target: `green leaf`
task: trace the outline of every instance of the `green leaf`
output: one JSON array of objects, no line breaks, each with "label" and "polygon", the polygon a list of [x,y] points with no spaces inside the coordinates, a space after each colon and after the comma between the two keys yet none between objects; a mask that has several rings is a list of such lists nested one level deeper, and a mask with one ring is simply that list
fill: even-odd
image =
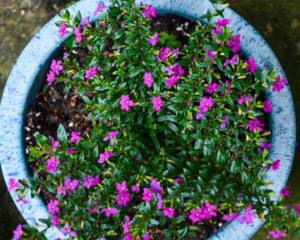
[{"label": "green leaf", "polygon": [[67,140],[67,136],[66,131],[62,124],[60,124],[58,128],[57,135],[58,140],[64,148],[67,148],[68,146]]},{"label": "green leaf", "polygon": [[148,34],[151,32],[149,30],[146,26],[140,25],[137,27],[146,33]]},{"label": "green leaf", "polygon": [[125,29],[123,28],[121,28],[117,30],[114,35],[113,35],[115,40],[116,40],[122,37],[125,31]]},{"label": "green leaf", "polygon": [[179,131],[177,127],[177,126],[170,122],[165,123],[167,124],[169,128],[175,132],[177,134],[178,134],[178,130]]},{"label": "green leaf", "polygon": [[200,29],[196,31],[191,34],[191,36],[195,36],[200,35],[204,33],[204,29]]},{"label": "green leaf", "polygon": [[74,36],[70,38],[65,41],[66,46],[70,48],[70,51],[73,51],[74,45],[75,47],[76,41],[75,43],[76,36]]},{"label": "green leaf", "polygon": [[183,229],[178,230],[179,237],[181,238],[185,237],[188,231],[188,226],[187,226]]},{"label": "green leaf", "polygon": [[143,67],[144,66],[140,64],[140,65],[136,67],[132,70],[130,74],[130,78],[132,78],[137,75],[142,71]]}]

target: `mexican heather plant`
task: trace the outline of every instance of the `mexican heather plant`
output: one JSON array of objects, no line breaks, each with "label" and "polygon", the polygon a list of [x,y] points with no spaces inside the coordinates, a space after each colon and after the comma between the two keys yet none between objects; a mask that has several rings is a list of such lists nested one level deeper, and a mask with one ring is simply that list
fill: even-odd
[{"label": "mexican heather plant", "polygon": [[[157,11],[151,6],[144,5],[136,6],[133,0],[113,0],[110,8],[99,4],[93,15],[100,13],[106,15],[91,26],[88,16],[83,19],[79,11],[76,17],[71,17],[68,11],[61,15],[62,20],[58,23],[60,38],[69,32],[75,34],[65,42],[71,51],[85,44],[89,50],[85,66],[80,66],[75,56],[64,56],[63,61],[53,61],[46,79],[50,86],[54,82],[65,82],[65,92],[73,86],[85,102],[84,110],[90,110],[87,120],[93,122],[93,129],[83,137],[74,131],[68,141],[65,129],[60,124],[57,134],[57,140],[36,134],[39,149],[31,147],[29,162],[39,158],[43,160],[30,183],[25,180],[10,179],[8,191],[18,191],[21,203],[29,203],[28,195],[37,196],[43,186],[57,196],[46,205],[50,215],[48,219],[40,219],[46,226],[40,233],[33,225],[22,226],[31,231],[32,236],[25,238],[20,224],[15,231],[13,239],[46,239],[44,232],[51,227],[56,227],[69,239],[114,239],[118,236],[124,239],[150,239],[148,228],[157,226],[159,230],[167,238],[182,239],[186,236],[195,234],[203,220],[219,215],[226,221],[236,220],[243,224],[250,224],[257,217],[266,221],[268,226],[275,223],[274,228],[269,234],[276,238],[300,233],[299,225],[290,232],[290,222],[299,223],[300,204],[294,209],[288,209],[282,202],[282,197],[276,202],[271,200],[275,193],[267,187],[271,182],[263,178],[266,171],[277,171],[280,167],[280,159],[271,162],[267,157],[272,144],[267,140],[270,133],[258,118],[273,110],[271,100],[258,101],[260,92],[270,87],[275,91],[281,92],[286,80],[274,75],[275,69],[259,68],[252,57],[244,61],[240,53],[240,35],[232,36],[228,26],[230,19],[222,19],[212,23],[213,16],[222,16],[227,0],[210,0],[215,8],[200,18],[209,20],[206,26],[199,21],[195,32],[186,35],[189,39],[189,45],[174,49],[177,44],[165,37],[159,40],[159,25],[150,30],[149,26]],[[114,40],[113,52],[105,51],[106,39]],[[47,171],[47,180],[43,181],[38,176],[43,171]],[[83,95],[87,91],[92,91],[93,99]],[[280,193],[284,197],[290,192],[283,188]],[[107,8],[107,15],[103,10]]]}]

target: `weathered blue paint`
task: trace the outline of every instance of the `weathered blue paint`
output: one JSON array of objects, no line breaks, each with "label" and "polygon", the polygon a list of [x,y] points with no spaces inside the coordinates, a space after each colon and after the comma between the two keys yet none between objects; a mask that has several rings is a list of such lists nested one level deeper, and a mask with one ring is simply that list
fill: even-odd
[{"label": "weathered blue paint", "polygon": [[[70,35],[60,39],[57,27],[53,24],[60,19],[57,15],[39,31],[26,47],[17,61],[6,84],[0,107],[0,162],[6,183],[12,178],[29,180],[29,172],[27,168],[23,142],[24,130],[24,120],[29,104],[33,102],[36,95],[40,89],[50,65],[50,61],[61,52],[63,43]],[[281,168],[275,172],[269,171],[265,177],[275,183],[270,186],[276,193],[275,200],[278,200],[280,189],[285,186],[292,164],[295,148],[295,136],[296,130],[294,106],[288,82],[280,93],[274,93],[270,90],[266,90],[266,97],[271,100],[273,105],[269,120],[272,132],[272,146],[269,156],[269,160],[281,159]],[[247,57],[252,56],[261,68],[266,64],[271,67],[278,66],[276,74],[285,78],[285,74],[272,50],[260,35],[242,18],[227,7],[224,13],[225,17],[231,20],[230,27],[234,34],[241,34],[241,46],[243,54]],[[144,3],[153,5],[160,15],[173,13],[194,21],[207,12],[208,8],[212,9],[211,3],[207,0],[143,0]],[[261,221],[255,220],[253,224],[241,225],[236,221],[229,223],[209,239],[213,240],[243,240],[250,239],[262,225]],[[47,218],[48,214],[46,206],[40,198],[31,199],[27,197],[32,203],[26,205],[15,202],[18,198],[16,193],[12,192],[11,195],[19,210],[27,222],[36,221],[40,218]],[[90,16],[90,21],[94,22],[96,18],[102,17],[100,13],[95,17],[93,14],[100,0],[83,0],[69,7],[70,14],[75,15],[79,9],[83,17]],[[52,229],[47,232],[48,239],[53,240],[59,237],[64,238],[58,230]],[[109,0],[102,0],[105,6],[109,6]]]}]

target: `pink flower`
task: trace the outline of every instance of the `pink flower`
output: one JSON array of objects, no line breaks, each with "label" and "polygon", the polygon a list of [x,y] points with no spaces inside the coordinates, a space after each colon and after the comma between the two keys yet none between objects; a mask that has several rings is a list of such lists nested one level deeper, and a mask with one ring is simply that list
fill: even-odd
[{"label": "pink flower", "polygon": [[169,77],[165,83],[165,84],[171,88],[172,88],[173,85],[178,81],[179,77],[177,75],[173,75],[170,79]]},{"label": "pink flower", "polygon": [[76,38],[75,40],[79,43],[81,42],[82,38],[81,33],[79,28],[75,28],[75,32]]},{"label": "pink flower", "polygon": [[19,224],[13,232],[14,236],[13,235],[13,239],[18,239],[22,237],[22,224]]},{"label": "pink flower", "polygon": [[272,144],[270,143],[265,142],[261,141],[259,143],[262,148],[266,149],[270,149],[272,146]]},{"label": "pink flower", "polygon": [[175,210],[174,208],[165,207],[163,211],[162,211],[164,215],[170,218],[172,218],[174,216]]},{"label": "pink flower", "polygon": [[227,66],[229,64],[238,65],[239,63],[237,60],[238,54],[235,54],[230,60],[230,58],[224,61],[226,62],[223,63],[223,67]]},{"label": "pink flower", "polygon": [[131,235],[127,233],[124,238],[126,239],[124,240],[134,240],[134,239]]},{"label": "pink flower", "polygon": [[237,102],[242,105],[244,104],[247,99],[249,103],[254,101],[254,98],[253,97],[249,97],[246,93],[246,95],[241,96],[239,100]]},{"label": "pink flower", "polygon": [[248,72],[249,68],[251,72],[254,73],[257,67],[257,65],[256,65],[254,60],[253,57],[250,57],[249,60],[245,60],[245,63],[247,63],[246,69]]},{"label": "pink flower", "polygon": [[206,218],[206,214],[204,214],[202,208],[197,209],[199,210],[191,209],[191,214],[187,217],[194,223],[199,222],[203,221],[201,220]]},{"label": "pink flower", "polygon": [[158,211],[159,210],[161,209],[163,204],[163,200],[161,194],[159,193],[157,193],[156,196],[158,200],[157,207]]},{"label": "pink flower", "polygon": [[144,10],[141,11],[146,17],[148,19],[152,17],[156,17],[156,11],[157,10],[153,9],[152,5],[149,5],[145,7]]},{"label": "pink flower", "polygon": [[131,201],[130,200],[130,193],[124,192],[119,192],[119,195],[116,196],[115,199],[118,200],[118,206],[127,206],[127,202]]},{"label": "pink flower", "polygon": [[85,78],[90,78],[94,76],[96,73],[97,75],[97,70],[96,72],[97,66],[93,66],[95,67],[90,67],[87,71],[86,69],[86,73]]},{"label": "pink flower", "polygon": [[150,185],[151,188],[153,189],[154,193],[159,193],[163,190],[162,189],[160,185],[160,183],[153,179],[152,178]]},{"label": "pink flower", "polygon": [[215,21],[215,25],[219,27],[221,27],[229,24],[230,23],[230,19],[219,19],[216,23]]},{"label": "pink flower", "polygon": [[129,95],[123,95],[121,96],[122,98],[119,102],[121,106],[122,111],[124,109],[127,111],[129,111],[129,106],[134,106],[134,105],[133,101],[129,100]]},{"label": "pink flower", "polygon": [[248,122],[250,123],[245,125],[250,128],[248,129],[251,131],[258,130],[259,132],[263,131],[262,127],[266,126],[265,125],[260,123],[261,122],[257,119],[253,120],[251,120]]},{"label": "pink flower", "polygon": [[252,210],[252,205],[250,204],[246,209],[244,215],[245,216],[238,216],[237,219],[240,223],[241,224],[246,223],[247,225],[251,223],[253,223],[252,217],[255,218],[257,218],[257,216],[254,212],[250,211]]},{"label": "pink flower", "polygon": [[66,188],[63,184],[63,186],[59,185],[57,188],[57,194],[59,195],[63,193],[64,196],[66,196],[67,189]]},{"label": "pink flower", "polygon": [[97,8],[95,12],[94,13],[95,17],[97,15],[99,11],[103,11],[101,10],[108,8],[105,6],[101,4],[103,3],[99,3]]},{"label": "pink flower", "polygon": [[63,183],[64,183],[64,185],[66,189],[70,189],[71,191],[75,191],[75,190],[78,186],[79,185],[79,181],[77,180],[73,180],[73,183],[72,180],[70,178],[66,178]]},{"label": "pink flower", "polygon": [[205,205],[207,211],[206,214],[207,218],[211,218],[209,217],[214,216],[216,217],[217,215],[218,214],[214,211],[218,208],[217,207],[216,205],[210,205],[210,203],[208,202],[206,202]]},{"label": "pink flower", "polygon": [[53,227],[57,227],[58,225],[59,219],[57,215],[53,214],[52,219],[52,221],[51,222]]},{"label": "pink flower", "polygon": [[230,37],[231,41],[227,43],[227,46],[232,47],[233,52],[236,53],[239,49],[240,51],[240,34],[236,35],[235,37],[231,36]]},{"label": "pink flower", "polygon": [[164,106],[163,105],[161,101],[161,97],[159,95],[158,97],[152,96],[152,103],[154,104],[153,106],[153,110],[154,108],[157,112],[161,110],[159,109]]},{"label": "pink flower", "polygon": [[99,158],[98,163],[102,164],[103,163],[111,157],[112,157],[112,152],[109,152],[105,151],[104,153],[99,155],[100,159]]},{"label": "pink flower", "polygon": [[222,128],[222,129],[226,127],[226,125],[229,120],[228,115],[227,117],[226,115],[222,117],[222,125],[221,123],[220,128]]},{"label": "pink flower", "polygon": [[49,142],[52,147],[53,152],[56,152],[56,148],[59,146],[59,142],[58,141],[54,142],[54,138],[50,138],[49,141]]},{"label": "pink flower", "polygon": [[85,186],[88,190],[91,186],[95,185],[93,183],[94,178],[93,180],[92,176],[87,176],[89,177],[85,177],[81,180],[83,180],[83,182],[82,186]]},{"label": "pink flower", "polygon": [[109,208],[105,208],[101,210],[101,215],[104,211],[106,215],[108,218],[110,215],[114,215],[119,211],[115,208],[107,207]]},{"label": "pink flower", "polygon": [[128,189],[126,187],[126,181],[121,182],[123,183],[116,183],[116,190],[120,192],[120,193],[124,193],[128,192]]},{"label": "pink flower", "polygon": [[135,184],[137,185],[133,185],[131,189],[132,192],[138,193],[140,191],[139,184]]},{"label": "pink flower", "polygon": [[167,56],[171,50],[168,48],[164,49],[162,46],[159,53],[155,58],[159,63],[159,61],[163,61],[168,58],[167,57]]},{"label": "pink flower", "polygon": [[54,200],[53,202],[53,199],[50,199],[50,202],[47,204],[48,212],[52,214],[55,214],[55,212],[59,212],[59,208],[57,206],[59,202],[59,200]]},{"label": "pink flower", "polygon": [[208,97],[204,96],[202,101],[200,101],[199,105],[199,109],[200,107],[203,111],[203,113],[207,112],[209,107],[211,107],[215,104],[212,102],[212,97],[206,98]]},{"label": "pink flower", "polygon": [[143,189],[144,191],[142,195],[143,195],[143,198],[142,198],[145,202],[149,202],[152,198],[152,194],[151,190],[147,189],[149,188],[145,188]]},{"label": "pink flower", "polygon": [[220,87],[218,84],[214,83],[210,82],[212,83],[208,83],[210,84],[204,89],[210,93],[208,94],[212,94],[215,90],[216,88]]},{"label": "pink flower", "polygon": [[70,227],[68,221],[66,224],[65,222],[64,228],[61,228],[60,231],[61,232],[65,234],[68,234],[72,237],[76,237],[77,235],[75,232],[70,230]]},{"label": "pink flower", "polygon": [[297,204],[295,209],[298,216],[300,216],[300,204]]},{"label": "pink flower", "polygon": [[71,135],[71,141],[70,139],[71,143],[75,142],[79,142],[80,140],[79,133],[77,132],[72,132]]},{"label": "pink flower", "polygon": [[[227,80],[224,85],[225,86],[230,86],[230,84],[228,80]],[[229,94],[233,91],[232,90],[230,87],[227,91],[228,95]],[[220,95],[224,95],[225,94],[223,90],[222,92],[221,90]]]},{"label": "pink flower", "polygon": [[63,70],[64,68],[60,65],[62,61],[61,60],[56,62],[57,61],[53,59],[52,62],[51,66],[50,67],[52,71],[53,69],[53,72],[57,75],[59,75],[59,71]]},{"label": "pink flower", "polygon": [[284,188],[282,188],[282,191],[281,189],[280,193],[282,196],[286,196],[290,193],[289,190],[288,190]]},{"label": "pink flower", "polygon": [[143,240],[150,240],[150,235],[149,234],[145,234],[144,236],[143,234]]},{"label": "pink flower", "polygon": [[152,76],[152,72],[145,72],[144,77],[144,84],[148,86],[146,87],[149,87],[150,88],[152,84],[153,80]]},{"label": "pink flower", "polygon": [[285,79],[280,79],[280,76],[278,76],[276,81],[273,82],[274,87],[273,87],[272,91],[274,92],[275,91],[279,92],[284,88],[284,84],[288,81]]},{"label": "pink flower", "polygon": [[25,204],[29,203],[31,202],[22,197],[21,197],[15,202],[20,202],[20,201]]},{"label": "pink flower", "polygon": [[60,38],[62,38],[67,34],[66,25],[64,23],[60,23],[62,24],[59,26],[59,31],[58,31],[61,35],[60,34]]},{"label": "pink flower", "polygon": [[272,235],[273,238],[276,239],[283,237],[287,237],[288,235],[283,233],[283,231],[281,230],[277,230],[279,231],[270,231],[269,234]]},{"label": "pink flower", "polygon": [[168,72],[169,76],[170,76],[174,73],[175,69],[179,64],[180,63],[175,63],[175,64],[168,67],[166,67],[165,66],[164,71]]},{"label": "pink flower", "polygon": [[51,85],[53,81],[54,83],[55,79],[55,75],[53,71],[49,71],[49,73],[47,75],[47,81],[49,82],[48,85]]},{"label": "pink flower", "polygon": [[67,153],[70,154],[75,150],[73,149],[67,149]]},{"label": "pink flower", "polygon": [[271,106],[272,108],[271,101],[272,100],[266,100],[263,104],[263,110],[266,112],[271,112],[272,111]]},{"label": "pink flower", "polygon": [[181,184],[181,183],[183,179],[181,178],[177,178],[175,181],[179,184]]},{"label": "pink flower", "polygon": [[109,53],[109,51],[106,51],[105,53],[106,57]]},{"label": "pink flower", "polygon": [[12,189],[15,193],[16,191],[15,187],[16,188],[18,188],[20,186],[18,182],[13,178],[9,179],[9,186],[8,191],[12,191]]},{"label": "pink flower", "polygon": [[152,44],[153,46],[157,46],[155,45],[160,41],[158,40],[159,34],[160,33],[156,33],[148,40],[147,45]]},{"label": "pink flower", "polygon": [[107,136],[103,138],[103,142],[104,141],[110,140],[110,145],[114,145],[114,140],[115,142],[117,141],[116,136],[117,135],[119,131],[110,131],[108,135]]},{"label": "pink flower", "polygon": [[213,51],[207,50],[205,51],[206,53],[210,58],[210,61],[213,62],[215,57],[213,53]]},{"label": "pink flower", "polygon": [[198,121],[200,118],[204,118],[204,115],[202,107],[201,109],[200,106],[197,107],[199,108],[197,113],[196,118]]},{"label": "pink flower", "polygon": [[125,224],[122,225],[123,229],[124,227],[124,232],[125,234],[128,233],[129,229],[129,223],[130,219],[129,216],[126,216]]},{"label": "pink flower", "polygon": [[176,66],[174,70],[174,75],[179,76],[183,76],[184,71],[182,70],[182,66]]},{"label": "pink flower", "polygon": [[239,215],[239,213],[230,212],[228,215],[223,215],[222,220],[224,220],[228,222],[236,219]]},{"label": "pink flower", "polygon": [[53,155],[51,158],[47,160],[47,163],[46,168],[47,168],[46,172],[56,172],[57,170],[56,166],[61,162],[58,160],[56,161],[55,157]]},{"label": "pink flower", "polygon": [[179,48],[171,50],[171,52],[174,56],[174,54],[176,55],[172,58],[177,59],[178,59],[179,53]]}]

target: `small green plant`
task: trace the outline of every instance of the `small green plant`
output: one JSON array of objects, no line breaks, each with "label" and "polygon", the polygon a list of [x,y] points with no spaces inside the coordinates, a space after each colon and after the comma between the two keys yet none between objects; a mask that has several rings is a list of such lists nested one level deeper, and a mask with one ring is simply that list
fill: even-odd
[{"label": "small green plant", "polygon": [[[162,44],[165,44],[167,42],[166,46],[169,46],[173,48],[177,48],[181,47],[181,43],[177,41],[176,40],[176,36],[174,34],[170,34],[170,35],[166,32],[161,32],[158,39]],[[169,40],[169,44],[168,42]]]}]

